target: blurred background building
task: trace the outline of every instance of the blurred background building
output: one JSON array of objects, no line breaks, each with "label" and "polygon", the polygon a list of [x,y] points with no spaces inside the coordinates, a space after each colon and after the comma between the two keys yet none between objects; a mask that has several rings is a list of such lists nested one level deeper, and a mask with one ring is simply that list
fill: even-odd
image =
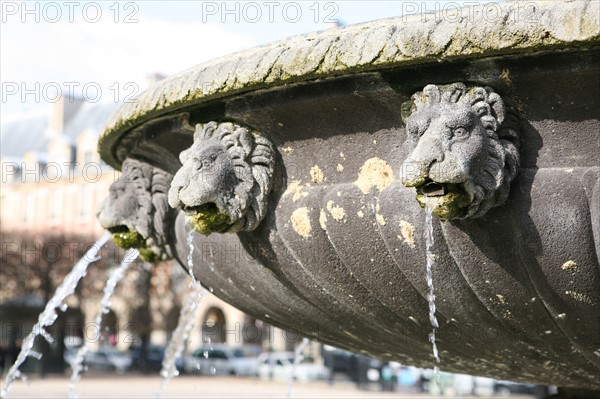
[{"label": "blurred background building", "polygon": [[[31,329],[44,305],[81,255],[103,232],[96,218],[96,209],[109,191],[110,185],[120,174],[100,160],[96,148],[103,125],[120,104],[114,103],[91,103],[64,96],[53,105],[51,112],[26,113],[3,118],[0,129],[0,159],[2,167],[2,189],[0,197],[0,227],[3,239],[0,296],[0,310],[2,314],[0,341],[8,354],[5,362],[9,364],[21,340]],[[176,262],[164,262],[153,267],[139,263],[129,269],[125,278],[119,283],[108,314],[104,315],[101,326],[92,325],[99,308],[104,285],[112,270],[118,266],[124,252],[112,244],[102,248],[102,259],[92,264],[75,295],[68,299],[69,310],[62,313],[57,328],[51,332],[58,339],[56,344],[42,349],[46,352],[45,361],[29,365],[43,372],[63,371],[65,366],[62,359],[65,345],[80,343],[82,338],[92,342],[92,348],[107,345],[122,349],[142,344],[164,346],[175,328],[187,288],[188,276]],[[212,295],[208,295],[201,303],[195,330],[188,344],[192,350],[204,342],[223,343],[233,346],[248,344],[260,346],[262,350],[279,351],[292,350],[300,338],[254,319]],[[317,357],[320,349],[316,344],[312,350]],[[161,75],[153,75],[151,80],[160,79]]]}]

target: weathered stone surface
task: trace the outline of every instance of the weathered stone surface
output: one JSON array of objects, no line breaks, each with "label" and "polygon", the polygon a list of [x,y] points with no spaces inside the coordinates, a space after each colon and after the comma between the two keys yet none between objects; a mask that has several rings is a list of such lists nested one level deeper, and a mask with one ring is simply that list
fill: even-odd
[{"label": "weathered stone surface", "polygon": [[113,153],[120,138],[127,131],[148,120],[184,107],[226,97],[238,93],[296,82],[415,64],[472,59],[489,56],[506,55],[558,50],[590,45],[600,40],[600,3],[593,0],[566,2],[542,1],[534,2],[493,3],[493,9],[486,5],[465,9],[460,16],[430,14],[393,18],[295,37],[228,56],[196,66],[159,83],[143,93],[134,102],[126,104],[110,118],[98,148],[108,164],[118,168],[123,159]]},{"label": "weathered stone surface", "polygon": [[[489,87],[519,112],[520,166],[507,197],[479,217],[433,223],[437,267],[433,271],[439,327],[437,333],[442,369],[506,379],[599,389],[600,359],[600,190],[600,43],[598,39],[598,5],[591,2],[541,3],[531,15],[544,16],[536,26],[517,21],[413,23],[387,30],[394,19],[302,37],[245,53],[254,71],[235,73],[242,64],[240,54],[188,71],[148,92],[146,99],[161,98],[158,109],[152,102],[138,115],[127,106],[115,117],[128,119],[109,126],[102,149],[103,158],[116,164],[129,156],[142,156],[154,165],[175,174],[181,166],[177,156],[194,145],[194,127],[213,121],[251,127],[272,143],[275,163],[264,218],[253,228],[233,234],[195,235],[194,274],[219,297],[260,319],[336,346],[424,367],[433,366],[425,275],[425,214],[415,200],[415,191],[402,185],[402,166],[416,147],[403,118],[410,113],[403,105],[430,83],[439,87],[462,81],[469,87]],[[178,93],[202,82],[203,70],[226,90],[182,100]],[[189,249],[184,214],[175,222],[175,257],[185,263]],[[388,38],[399,45],[365,49],[375,43],[356,37],[357,51],[347,54],[343,36],[357,34]],[[289,77],[295,48],[306,62],[301,76]],[[411,52],[413,58],[376,65],[382,58],[406,57],[403,52]],[[310,58],[309,38],[319,41],[318,57]],[[330,79],[313,79],[312,69],[326,72]],[[218,193],[228,185],[213,184]],[[268,61],[255,56],[264,50]],[[200,155],[207,146],[196,145]],[[443,63],[433,62],[440,53]],[[327,44],[328,35],[338,38]]]},{"label": "weathered stone surface", "polygon": [[[415,81],[436,76],[443,82],[452,82],[473,64],[445,66],[441,74],[401,70],[386,77],[369,75],[235,98],[227,102],[225,118],[251,125],[268,135],[280,153],[286,181],[276,182],[265,220],[251,233],[196,238],[197,248],[213,243],[217,260],[214,272],[206,264],[206,249],[196,256],[196,274],[220,296],[258,317],[269,314],[269,321],[328,343],[424,367],[432,366],[425,274],[424,212],[416,205],[414,189],[402,185],[402,167],[416,146],[402,121],[400,109],[414,92],[405,86],[427,83]],[[600,208],[596,195],[599,171],[597,90],[587,90],[598,85],[597,53],[588,53],[588,59],[570,54],[515,59],[481,64],[481,84],[503,88],[503,70],[510,71],[510,89],[502,88],[502,98],[517,104],[526,117],[520,121],[522,169],[514,182],[507,203],[491,208],[479,218],[434,223],[435,250],[438,266],[434,271],[442,369],[520,380],[597,388],[599,330],[600,278],[594,217]],[[271,278],[254,276],[243,260],[232,264],[230,248],[239,248],[240,259],[251,258]],[[180,221],[177,252],[182,260],[187,256],[185,229]],[[293,301],[293,309],[287,313],[272,303],[274,298]],[[236,283],[218,281],[223,274],[240,274]],[[398,83],[395,76],[408,76],[412,81]],[[261,306],[246,301],[252,296]],[[573,70],[582,78],[573,79]]]}]

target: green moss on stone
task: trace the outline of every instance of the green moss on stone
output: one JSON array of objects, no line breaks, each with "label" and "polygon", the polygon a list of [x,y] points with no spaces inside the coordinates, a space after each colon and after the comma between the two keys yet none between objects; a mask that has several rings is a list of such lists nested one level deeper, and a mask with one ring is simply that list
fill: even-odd
[{"label": "green moss on stone", "polygon": [[221,213],[214,204],[205,204],[196,208],[194,213],[189,216],[189,222],[195,230],[202,234],[207,236],[214,232],[225,232],[229,227],[229,217],[225,214]]},{"label": "green moss on stone", "polygon": [[155,263],[159,261],[160,260],[158,256],[155,252],[150,249],[146,248],[139,248],[140,258],[146,262],[149,263]]},{"label": "green moss on stone", "polygon": [[471,201],[467,193],[460,192],[451,192],[443,196],[428,197],[420,193],[417,194],[416,198],[422,208],[431,207],[433,208],[432,213],[437,216],[443,221],[459,218],[465,213]]},{"label": "green moss on stone", "polygon": [[144,246],[145,242],[144,238],[136,231],[126,230],[128,231],[123,231],[113,232],[112,236],[115,243],[120,247],[124,249],[135,248],[139,248]]},{"label": "green moss on stone", "polygon": [[153,251],[145,246],[145,240],[141,234],[135,231],[123,228],[113,229],[112,236],[115,243],[120,247],[124,249],[137,248],[140,254],[140,258],[146,262],[150,263],[154,263],[160,260],[158,255]]}]

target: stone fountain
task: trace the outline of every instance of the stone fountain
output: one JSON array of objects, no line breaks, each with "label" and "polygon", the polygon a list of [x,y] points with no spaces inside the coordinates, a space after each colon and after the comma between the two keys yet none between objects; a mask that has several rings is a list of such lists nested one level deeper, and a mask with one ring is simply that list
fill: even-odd
[{"label": "stone fountain", "polygon": [[175,259],[185,266],[189,248],[186,238],[194,228],[194,273],[217,296],[257,318],[329,344],[409,365],[431,367],[434,361],[429,340],[428,287],[425,278],[425,209],[432,209],[435,261],[434,278],[438,323],[437,339],[442,370],[599,391],[600,376],[600,5],[597,1],[496,3],[491,17],[490,6],[472,7],[454,19],[432,14],[393,18],[296,37],[198,65],[152,86],[133,103],[124,105],[111,117],[98,147],[103,160],[123,172],[98,216],[124,247],[136,247],[147,261]]}]

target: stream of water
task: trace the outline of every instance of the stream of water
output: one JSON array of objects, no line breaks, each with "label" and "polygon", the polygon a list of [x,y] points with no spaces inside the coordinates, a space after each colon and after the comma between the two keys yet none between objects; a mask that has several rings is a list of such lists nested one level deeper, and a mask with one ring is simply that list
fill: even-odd
[{"label": "stream of water", "polygon": [[206,291],[193,274],[193,257],[194,247],[193,240],[194,230],[192,229],[188,234],[187,241],[189,249],[189,253],[187,259],[188,272],[192,280],[190,284],[189,291],[181,310],[177,325],[167,346],[162,364],[161,376],[164,378],[155,398],[160,398],[171,379],[179,375],[177,368],[177,359],[182,355],[195,323],[196,315],[200,303]]},{"label": "stream of water", "polygon": [[5,398],[9,391],[15,379],[20,378],[26,380],[25,375],[20,372],[19,368],[25,361],[30,356],[40,359],[42,354],[33,351],[34,342],[36,337],[40,335],[50,343],[54,341],[52,337],[45,329],[53,324],[56,320],[58,316],[56,309],[58,308],[67,310],[63,301],[74,293],[80,279],[86,275],[88,265],[93,262],[99,259],[99,251],[112,235],[107,231],[85,254],[76,264],[56,290],[54,296],[50,299],[45,308],[39,316],[37,322],[33,327],[29,335],[23,340],[21,350],[15,362],[8,371],[0,394],[0,398]]},{"label": "stream of water", "polygon": [[304,352],[307,346],[311,341],[307,338],[303,338],[302,342],[297,347],[294,352],[294,362],[293,362],[290,376],[288,382],[287,398],[292,398],[293,388],[294,376],[296,371],[297,365],[303,361],[304,357]]},{"label": "stream of water", "polygon": [[436,311],[435,298],[433,279],[433,269],[435,265],[435,255],[433,251],[434,242],[433,231],[433,208],[427,206],[426,213],[426,278],[428,289],[429,318],[432,327],[432,331],[429,336],[429,341],[431,342],[433,355],[435,359],[434,374],[435,379],[439,387],[440,380],[439,367],[440,359],[436,341],[436,330],[439,326],[437,319],[435,315]]},{"label": "stream of water", "polygon": [[[139,254],[138,249],[131,249],[126,251],[124,258],[118,268],[114,270],[107,282],[103,292],[103,296],[101,300],[101,306],[94,320],[94,326],[100,329],[103,315],[108,313],[111,305],[110,299],[114,293],[117,284],[121,281],[130,265],[138,258]],[[72,373],[68,387],[69,395],[69,399],[77,399],[78,397],[74,389],[77,382],[81,379],[81,375],[84,370],[83,362],[89,350],[89,342],[84,339],[83,344],[78,350],[71,363]]]}]

